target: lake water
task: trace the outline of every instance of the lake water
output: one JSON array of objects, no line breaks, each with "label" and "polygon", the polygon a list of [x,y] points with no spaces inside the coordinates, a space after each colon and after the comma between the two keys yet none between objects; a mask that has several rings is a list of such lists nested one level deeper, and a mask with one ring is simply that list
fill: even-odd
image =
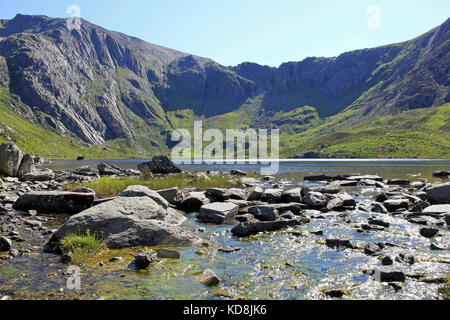
[{"label": "lake water", "polygon": [[[396,160],[388,159],[366,159],[362,160],[358,159],[348,160],[333,159],[305,160],[279,159],[279,172],[275,175],[279,178],[300,181],[307,175],[320,174],[337,175],[342,174],[375,174],[387,178],[412,179],[425,178],[433,181],[433,172],[443,170],[450,171],[450,160],[436,160],[400,159]],[[95,167],[102,162],[110,163],[118,166],[124,169],[137,169],[137,165],[148,160],[124,159],[120,160],[115,159],[87,160],[82,161],[70,160],[55,160],[50,164],[44,166],[54,170],[72,170],[85,165]],[[234,164],[215,164],[211,163],[197,164],[180,164],[180,161],[175,160],[174,163],[184,170],[193,171],[219,170],[226,171],[237,169],[249,172],[255,171],[259,174],[261,167],[267,167],[267,165],[238,163]]]}]

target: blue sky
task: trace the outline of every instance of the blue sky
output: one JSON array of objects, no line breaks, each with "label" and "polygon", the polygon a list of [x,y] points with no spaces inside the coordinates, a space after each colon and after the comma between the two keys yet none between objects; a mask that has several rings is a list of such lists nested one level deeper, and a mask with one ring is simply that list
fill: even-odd
[{"label": "blue sky", "polygon": [[[290,61],[298,61],[311,56],[336,56],[347,51],[394,43],[411,39],[441,24],[450,16],[450,0],[319,0],[178,0],[68,0],[0,0],[0,18],[13,18],[17,13],[30,14],[42,14],[54,17],[68,17],[67,9],[69,5],[79,5],[82,18],[106,28],[134,36],[150,42],[188,53],[210,58],[224,65],[235,65],[247,61],[274,66]],[[368,7],[374,5],[375,9],[368,12]]]}]

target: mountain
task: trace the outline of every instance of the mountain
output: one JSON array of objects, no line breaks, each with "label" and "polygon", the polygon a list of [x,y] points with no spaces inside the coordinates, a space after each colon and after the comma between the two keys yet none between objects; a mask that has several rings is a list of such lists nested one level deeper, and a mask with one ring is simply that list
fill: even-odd
[{"label": "mountain", "polygon": [[[282,132],[282,153],[286,156],[293,155],[309,147],[328,156],[349,156],[347,152],[339,152],[334,146],[343,144],[335,137],[339,132],[369,125],[381,117],[393,117],[394,121],[404,113],[416,109],[421,113],[450,102],[449,86],[450,80],[450,18],[440,26],[417,38],[406,42],[345,53],[335,58],[308,58],[300,62],[287,62],[276,68],[250,63],[243,63],[234,67],[223,66],[211,60],[155,45],[117,32],[109,31],[83,20],[79,28],[69,30],[67,19],[20,15],[10,20],[0,20],[0,107],[21,118],[13,123],[8,116],[0,118],[0,140],[13,140],[26,151],[48,155],[48,144],[29,144],[25,135],[21,135],[23,126],[33,127],[33,132],[41,132],[43,142],[52,134],[62,138],[51,153],[64,158],[85,151],[88,155],[141,156],[170,152],[170,134],[175,128],[186,127],[191,129],[194,119],[203,119],[207,127],[228,128],[280,128]],[[446,126],[442,134],[448,133]],[[333,145],[327,143],[328,136]],[[359,155],[352,150],[352,156]],[[388,152],[380,156],[390,156]]]}]

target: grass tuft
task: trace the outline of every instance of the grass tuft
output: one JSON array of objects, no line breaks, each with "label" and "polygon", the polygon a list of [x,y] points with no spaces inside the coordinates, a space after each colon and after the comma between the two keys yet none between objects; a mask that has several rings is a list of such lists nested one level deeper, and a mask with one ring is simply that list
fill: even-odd
[{"label": "grass tuft", "polygon": [[61,249],[63,254],[72,253],[72,259],[71,264],[77,265],[82,264],[88,260],[90,256],[95,255],[102,251],[102,250],[106,250],[106,246],[101,238],[94,235],[91,235],[88,229],[85,234],[70,234],[63,238],[61,242]]}]

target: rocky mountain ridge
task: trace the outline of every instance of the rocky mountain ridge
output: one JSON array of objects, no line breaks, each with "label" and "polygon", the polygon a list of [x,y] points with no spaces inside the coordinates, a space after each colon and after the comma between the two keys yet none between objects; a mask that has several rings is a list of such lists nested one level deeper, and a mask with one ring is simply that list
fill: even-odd
[{"label": "rocky mountain ridge", "polygon": [[[300,62],[287,62],[276,68],[246,62],[235,67],[225,67],[208,59],[187,54],[152,44],[117,32],[109,31],[83,20],[79,29],[68,30],[67,20],[38,16],[18,15],[10,20],[0,20],[0,85],[26,105],[29,110],[19,110],[29,120],[69,137],[89,144],[116,147],[112,142],[128,145],[138,153],[156,152],[167,149],[170,134],[176,125],[170,113],[191,109],[194,117],[212,118],[235,112],[247,104],[252,104],[255,110],[264,110],[270,113],[291,112],[302,106],[313,106],[322,120],[343,113],[342,119],[330,122],[329,132],[343,126],[352,126],[383,115],[400,113],[407,110],[441,105],[449,101],[450,19],[440,26],[413,40],[397,44],[345,53],[336,58],[308,58]],[[259,124],[256,113],[250,124]]]}]

